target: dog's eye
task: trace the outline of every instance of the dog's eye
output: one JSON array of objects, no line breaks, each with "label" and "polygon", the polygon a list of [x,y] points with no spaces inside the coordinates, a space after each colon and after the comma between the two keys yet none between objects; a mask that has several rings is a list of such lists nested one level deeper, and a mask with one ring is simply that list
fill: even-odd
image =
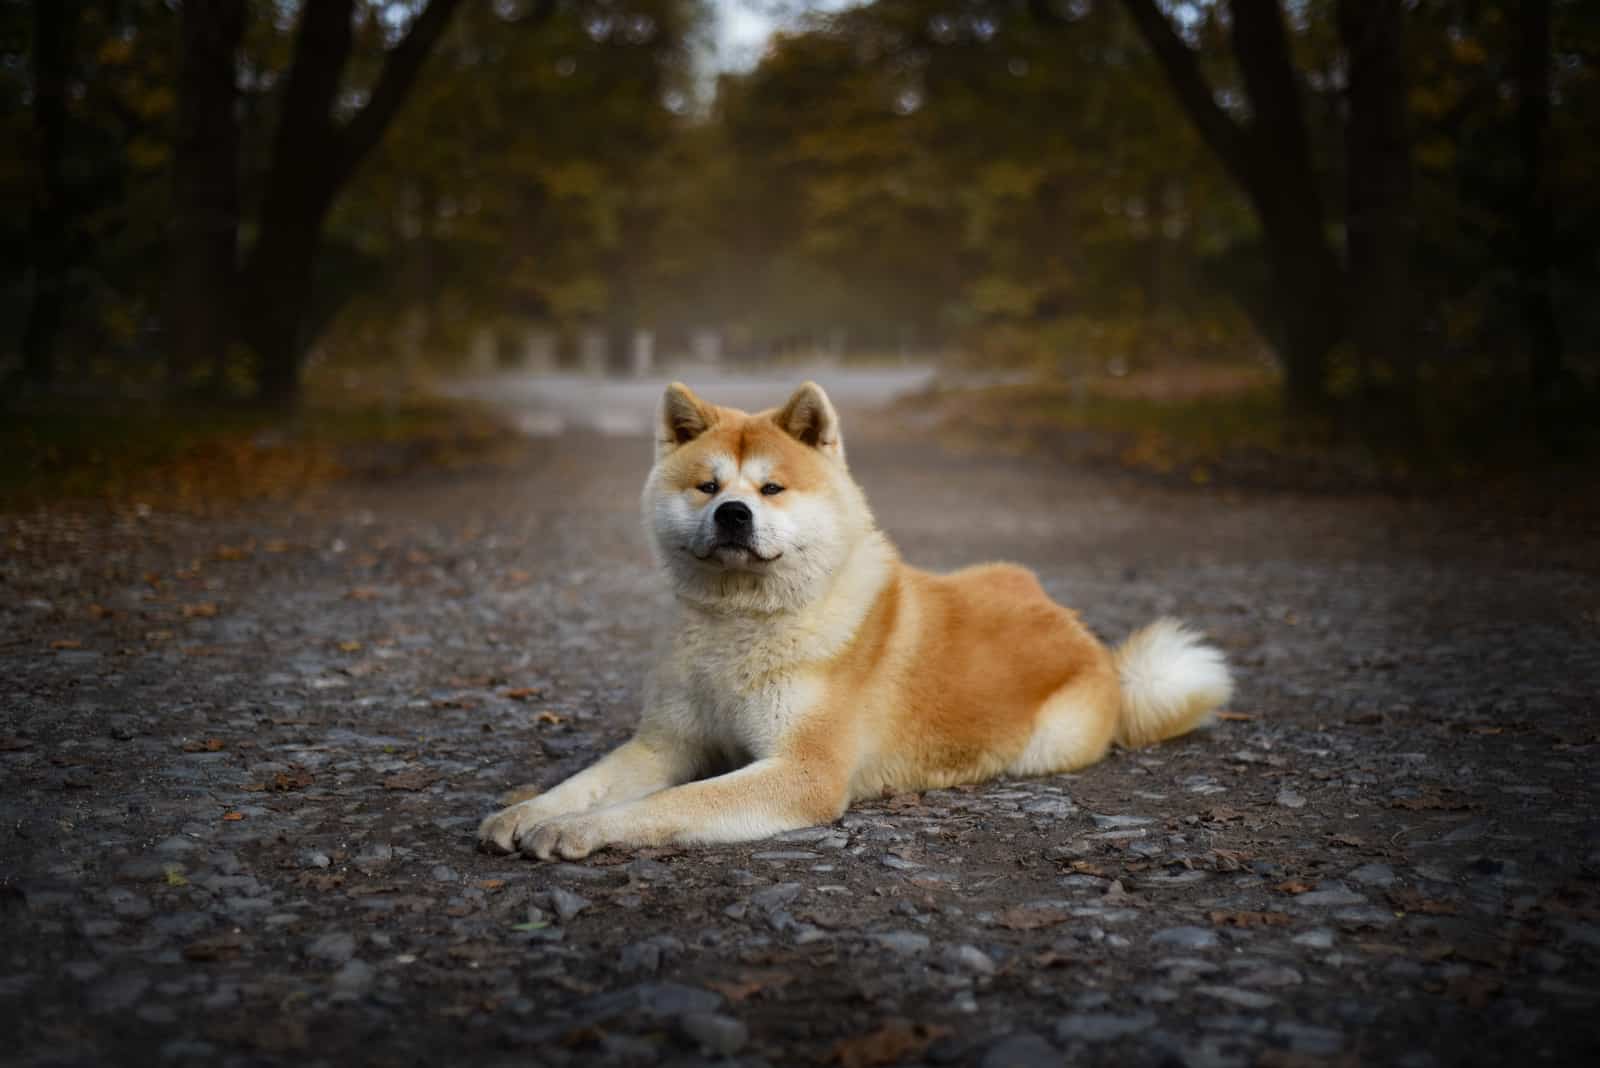
[{"label": "dog's eye", "polygon": [[783,492],[785,487],[772,482],[768,482],[763,485],[760,490],[761,494],[767,496],[772,496]]},{"label": "dog's eye", "polygon": [[713,480],[702,483],[698,486],[698,490],[710,496],[714,496],[718,491],[720,487],[716,481]]}]

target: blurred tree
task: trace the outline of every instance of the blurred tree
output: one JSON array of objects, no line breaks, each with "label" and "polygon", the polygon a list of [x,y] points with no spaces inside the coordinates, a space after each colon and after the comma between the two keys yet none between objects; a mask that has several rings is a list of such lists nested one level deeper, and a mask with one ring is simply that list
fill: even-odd
[{"label": "blurred tree", "polygon": [[22,343],[21,379],[32,387],[48,386],[53,376],[55,352],[63,316],[73,240],[70,219],[73,206],[66,178],[67,101],[74,37],[78,15],[76,0],[33,0],[32,65],[34,174],[29,220],[30,297]]},{"label": "blurred tree", "polygon": [[294,51],[285,82],[253,243],[242,269],[242,283],[250,298],[243,308],[243,337],[259,361],[258,388],[263,401],[287,405],[297,398],[301,371],[312,337],[310,315],[312,276],[328,212],[363,160],[380,141],[412,89],[428,55],[443,34],[460,0],[430,0],[414,17],[403,38],[385,54],[381,68],[362,103],[349,118],[341,122],[337,108],[345,98],[344,74],[353,50],[353,0],[304,0],[296,27]]},{"label": "blurred tree", "polygon": [[182,7],[177,129],[174,160],[173,281],[168,300],[169,353],[167,374],[175,384],[187,384],[201,371],[212,371],[213,387],[222,387],[226,357],[235,339],[237,264],[240,217],[237,62],[245,24],[246,0],[186,0]]}]

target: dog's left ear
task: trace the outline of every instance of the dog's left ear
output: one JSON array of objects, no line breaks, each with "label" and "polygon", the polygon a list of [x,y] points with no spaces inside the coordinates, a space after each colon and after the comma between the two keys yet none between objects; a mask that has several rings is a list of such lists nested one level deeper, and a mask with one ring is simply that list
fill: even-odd
[{"label": "dog's left ear", "polygon": [[805,382],[773,417],[779,426],[801,443],[833,456],[843,457],[843,448],[838,415],[823,389],[813,382]]}]

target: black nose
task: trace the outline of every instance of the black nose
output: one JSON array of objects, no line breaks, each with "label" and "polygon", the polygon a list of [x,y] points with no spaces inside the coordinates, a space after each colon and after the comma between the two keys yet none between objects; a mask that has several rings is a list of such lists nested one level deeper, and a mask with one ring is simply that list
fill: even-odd
[{"label": "black nose", "polygon": [[714,513],[714,519],[719,529],[734,535],[748,534],[753,525],[753,515],[750,508],[744,502],[730,501],[719,506]]}]

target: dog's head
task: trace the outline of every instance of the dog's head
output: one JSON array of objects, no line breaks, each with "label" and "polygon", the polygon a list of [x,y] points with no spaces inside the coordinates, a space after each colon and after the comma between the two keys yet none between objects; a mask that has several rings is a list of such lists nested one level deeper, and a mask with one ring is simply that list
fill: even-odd
[{"label": "dog's head", "polygon": [[801,386],[784,406],[752,414],[703,402],[682,384],[673,383],[663,396],[658,415],[656,459],[644,489],[644,519],[655,553],[681,595],[706,606],[769,612],[799,607],[818,597],[872,522],[861,494],[846,468],[838,416],[824,391],[812,382]]}]

